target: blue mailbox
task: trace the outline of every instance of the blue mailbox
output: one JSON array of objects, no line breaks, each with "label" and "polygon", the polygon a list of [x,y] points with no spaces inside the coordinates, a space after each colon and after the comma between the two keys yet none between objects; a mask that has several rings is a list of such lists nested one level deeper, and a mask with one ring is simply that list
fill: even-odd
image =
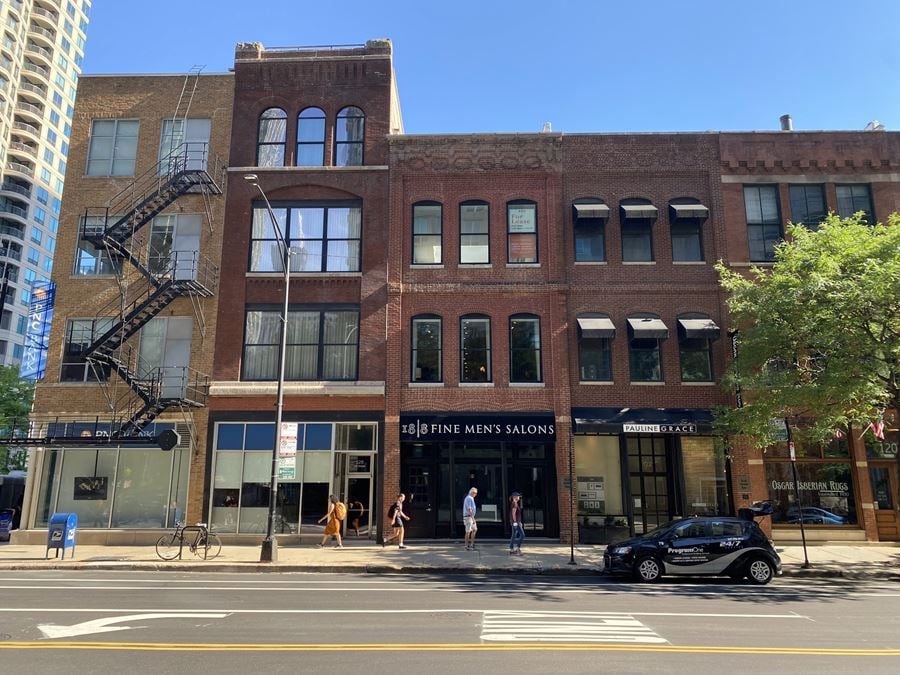
[{"label": "blue mailbox", "polygon": [[50,517],[47,545],[47,549],[45,553],[45,559],[49,558],[49,550],[56,549],[55,557],[59,557],[59,551],[62,551],[62,559],[65,559],[65,550],[71,547],[71,553],[70,557],[74,558],[74,554],[76,542],[77,518],[77,513],[55,513]]}]

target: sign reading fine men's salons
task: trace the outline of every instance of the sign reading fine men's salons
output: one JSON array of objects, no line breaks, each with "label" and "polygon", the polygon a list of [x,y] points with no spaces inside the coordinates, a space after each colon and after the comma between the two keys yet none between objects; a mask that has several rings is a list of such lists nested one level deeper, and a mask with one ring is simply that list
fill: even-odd
[{"label": "sign reading fine men's salons", "polygon": [[494,441],[549,442],[555,442],[555,421],[553,415],[539,414],[515,415],[481,415],[465,414],[423,415],[409,414],[400,416],[400,441],[407,441],[463,441],[467,440]]}]

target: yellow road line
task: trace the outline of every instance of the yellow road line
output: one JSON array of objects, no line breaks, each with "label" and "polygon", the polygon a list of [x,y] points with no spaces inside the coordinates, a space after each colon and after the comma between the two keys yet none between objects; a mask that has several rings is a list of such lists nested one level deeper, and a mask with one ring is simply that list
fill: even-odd
[{"label": "yellow road line", "polygon": [[304,644],[164,643],[135,642],[23,641],[0,642],[0,650],[87,650],[144,651],[252,652],[423,652],[432,651],[481,652],[532,651],[682,653],[701,654],[828,656],[900,656],[900,649],[851,649],[788,647],[692,646],[660,645],[642,645],[591,643],[436,643],[329,645]]}]

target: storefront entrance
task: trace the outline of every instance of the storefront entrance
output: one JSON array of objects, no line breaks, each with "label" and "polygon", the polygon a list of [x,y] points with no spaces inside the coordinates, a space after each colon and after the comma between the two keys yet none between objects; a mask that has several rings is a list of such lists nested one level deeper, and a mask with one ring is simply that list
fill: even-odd
[{"label": "storefront entrance", "polygon": [[641,534],[647,532],[671,520],[674,515],[675,491],[672,452],[672,436],[626,436],[626,448],[628,460],[629,481],[632,500],[635,534]]},{"label": "storefront entrance", "polygon": [[869,476],[874,499],[876,523],[879,541],[900,541],[900,505],[897,498],[898,492],[898,475],[896,461],[877,462],[869,461]]},{"label": "storefront entrance", "polygon": [[479,537],[506,537],[510,533],[507,519],[508,495],[516,490],[523,495],[525,529],[528,536],[559,537],[552,444],[476,443],[430,443],[401,444],[402,488],[407,494],[405,512],[412,518],[406,525],[407,536],[423,538],[461,537],[464,532],[462,517],[462,502],[471,487],[479,489],[476,500]]}]

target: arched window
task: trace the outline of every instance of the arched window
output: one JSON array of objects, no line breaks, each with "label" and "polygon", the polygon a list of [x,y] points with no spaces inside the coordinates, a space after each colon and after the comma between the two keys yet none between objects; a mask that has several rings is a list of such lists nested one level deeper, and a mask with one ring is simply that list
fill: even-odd
[{"label": "arched window", "polygon": [[460,264],[490,264],[489,227],[489,206],[487,202],[475,200],[461,202],[459,209],[460,237]]},{"label": "arched window", "polygon": [[350,106],[339,111],[336,120],[334,166],[363,166],[364,152],[365,115],[362,110],[356,107]]},{"label": "arched window", "polygon": [[325,112],[318,108],[313,107],[304,109],[298,116],[296,162],[298,166],[323,166],[325,162]]},{"label": "arched window", "polygon": [[509,334],[510,382],[542,382],[540,320],[538,316],[527,314],[520,314],[509,317]]},{"label": "arched window", "polygon": [[672,256],[674,262],[700,262],[704,261],[702,227],[709,214],[708,208],[700,203],[698,199],[685,197],[670,200],[668,209],[671,228]]},{"label": "arched window", "polygon": [[257,152],[257,160],[256,165],[260,167],[269,167],[284,166],[287,115],[284,110],[277,108],[269,108],[262,113],[259,120]]},{"label": "arched window", "polygon": [[655,314],[643,313],[637,313],[628,316],[630,378],[631,382],[650,382],[663,381],[663,375],[661,365],[661,341],[668,337],[668,328],[662,320]]},{"label": "arched window", "polygon": [[622,247],[622,262],[652,262],[654,258],[652,239],[652,227],[658,215],[658,210],[649,200],[641,198],[633,198],[620,201],[620,216]]},{"label": "arched window", "polygon": [[580,198],[573,202],[573,217],[575,252],[575,262],[602,262],[606,260],[605,237],[605,224],[609,217],[610,208],[599,198]]},{"label": "arched window", "polygon": [[423,314],[412,318],[411,349],[411,381],[437,383],[442,381],[442,322],[439,316],[431,314]]},{"label": "arched window", "polygon": [[442,206],[439,202],[431,201],[422,201],[413,205],[413,264],[435,265],[442,263]]},{"label": "arched window", "polygon": [[712,358],[711,342],[719,338],[720,334],[720,327],[706,315],[701,313],[685,313],[677,317],[678,327],[681,380],[685,382],[713,382],[714,376]]},{"label": "arched window", "polygon": [[508,257],[507,262],[513,264],[533,264],[538,262],[537,217],[536,203],[528,200],[518,200],[507,203],[507,245]]},{"label": "arched window", "polygon": [[491,321],[488,316],[480,315],[467,315],[460,318],[460,382],[491,382]]}]

